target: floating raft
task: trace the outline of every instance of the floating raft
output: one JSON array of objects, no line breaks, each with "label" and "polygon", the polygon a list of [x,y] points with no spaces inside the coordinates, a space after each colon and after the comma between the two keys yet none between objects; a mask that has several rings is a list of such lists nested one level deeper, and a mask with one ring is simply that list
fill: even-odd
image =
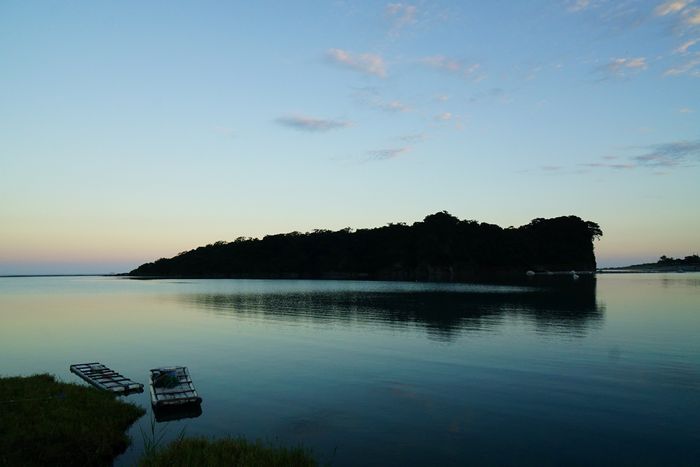
[{"label": "floating raft", "polygon": [[98,362],[89,363],[75,364],[70,366],[70,371],[78,376],[90,384],[100,389],[112,392],[116,394],[127,394],[137,392],[143,392],[144,385],[133,381],[125,377],[119,373]]},{"label": "floating raft", "polygon": [[176,366],[172,367],[163,367],[150,370],[150,385],[151,401],[154,408],[161,408],[200,404],[202,400],[198,395],[191,380],[188,369],[182,366]]}]

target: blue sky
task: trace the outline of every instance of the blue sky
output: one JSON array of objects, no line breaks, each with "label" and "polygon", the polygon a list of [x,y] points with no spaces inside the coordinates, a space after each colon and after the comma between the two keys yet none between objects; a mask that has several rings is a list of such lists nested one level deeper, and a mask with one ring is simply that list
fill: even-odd
[{"label": "blue sky", "polygon": [[605,235],[596,247],[600,265],[616,265],[700,251],[700,169],[700,1],[634,1],[576,0],[512,2],[49,2],[3,1],[0,6],[0,273],[121,272],[151,260],[222,239],[319,228],[370,227],[392,222],[413,222],[442,209],[457,216],[506,226],[526,224],[533,218],[573,214],[600,223]]}]

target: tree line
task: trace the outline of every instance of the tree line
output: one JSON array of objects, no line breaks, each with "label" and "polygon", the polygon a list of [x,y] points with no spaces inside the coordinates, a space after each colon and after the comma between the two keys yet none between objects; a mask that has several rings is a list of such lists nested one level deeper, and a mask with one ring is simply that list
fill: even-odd
[{"label": "tree line", "polygon": [[656,264],[664,266],[683,266],[700,265],[700,257],[697,253],[693,255],[686,256],[683,258],[677,258],[669,257],[662,255],[659,259]]},{"label": "tree line", "polygon": [[142,265],[128,274],[134,276],[266,278],[335,278],[460,281],[488,275],[518,274],[527,271],[560,271],[565,270],[592,271],[596,269],[593,241],[603,235],[596,223],[569,216],[548,219],[538,218],[523,226],[503,228],[497,225],[469,220],[461,220],[445,211],[440,211],[412,224],[390,223],[382,227],[366,229],[316,230],[305,233],[295,232],[265,236],[261,239],[240,237],[231,242],[221,241]]}]

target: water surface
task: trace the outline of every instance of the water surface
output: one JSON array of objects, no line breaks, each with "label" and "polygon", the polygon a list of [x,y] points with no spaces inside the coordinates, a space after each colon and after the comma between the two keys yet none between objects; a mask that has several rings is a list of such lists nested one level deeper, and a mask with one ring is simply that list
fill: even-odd
[{"label": "water surface", "polygon": [[[155,425],[170,440],[184,428],[188,435],[238,435],[311,448],[319,460],[337,465],[523,465],[699,465],[700,453],[700,273],[601,275],[596,279],[555,278],[556,284],[538,279],[518,285],[435,284],[347,281],[183,280],[134,280],[104,277],[0,278],[0,374],[9,375],[49,372],[66,381],[80,381],[67,370],[71,362],[100,361],[145,384],[149,368],[168,365],[188,365],[203,400],[201,416]],[[143,449],[141,430],[150,430],[150,410],[146,393],[126,397],[149,411],[130,431],[134,445],[116,461],[116,465],[132,465]]]}]

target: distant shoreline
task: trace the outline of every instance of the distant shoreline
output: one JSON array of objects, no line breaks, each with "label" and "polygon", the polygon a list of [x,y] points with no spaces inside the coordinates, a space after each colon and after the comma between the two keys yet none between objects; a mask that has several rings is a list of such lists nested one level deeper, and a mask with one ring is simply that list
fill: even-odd
[{"label": "distant shoreline", "polygon": [[8,274],[0,275],[0,278],[11,278],[34,277],[93,277],[98,276],[102,277],[107,276],[118,276],[121,274],[115,273],[111,273],[107,274],[103,273],[83,273],[79,274]]},{"label": "distant shoreline", "polygon": [[[399,282],[423,282],[427,283],[438,282],[456,282],[454,281],[426,280],[406,280],[383,278],[372,278],[364,276],[351,277],[343,276],[314,277],[288,276],[234,276],[208,275],[196,276],[192,275],[170,276],[137,276],[126,273],[88,273],[86,274],[8,274],[0,275],[0,278],[40,278],[63,277],[110,277],[139,280],[180,279],[202,279],[263,280],[304,280],[365,281],[374,282],[378,281]],[[610,268],[601,268],[594,271],[574,271],[578,275],[614,274],[675,273],[700,272],[700,268],[641,268],[614,267]],[[523,274],[495,274],[491,275],[475,277],[467,281],[457,281],[461,283],[480,282],[496,280],[518,279],[524,276]],[[536,272],[536,276],[566,276],[571,275],[571,271],[551,271],[547,272]]]},{"label": "distant shoreline", "polygon": [[[372,278],[364,276],[350,277],[345,276],[311,277],[304,277],[291,275],[287,276],[226,276],[216,275],[148,276],[137,276],[126,273],[84,273],[79,274],[8,274],[0,275],[0,278],[40,278],[63,277],[110,277],[141,280],[176,279],[208,279],[259,280],[332,280],[365,281],[374,282],[378,281],[401,282],[453,282],[455,281],[424,280],[406,280],[383,278]],[[687,267],[683,268],[674,267],[664,268],[645,268],[611,267],[598,269],[594,271],[574,271],[578,275],[615,274],[676,273],[700,272],[700,268]],[[503,280],[521,278],[523,274],[494,274],[486,276],[475,277],[468,281],[458,281],[464,283],[494,280]],[[551,271],[547,272],[536,272],[536,276],[564,276],[571,275],[571,271]]]},{"label": "distant shoreline", "polygon": [[700,268],[696,267],[689,267],[651,268],[633,268],[620,267],[616,268],[604,268],[597,271],[597,273],[604,274],[626,274],[657,273],[679,273],[700,272]]}]

